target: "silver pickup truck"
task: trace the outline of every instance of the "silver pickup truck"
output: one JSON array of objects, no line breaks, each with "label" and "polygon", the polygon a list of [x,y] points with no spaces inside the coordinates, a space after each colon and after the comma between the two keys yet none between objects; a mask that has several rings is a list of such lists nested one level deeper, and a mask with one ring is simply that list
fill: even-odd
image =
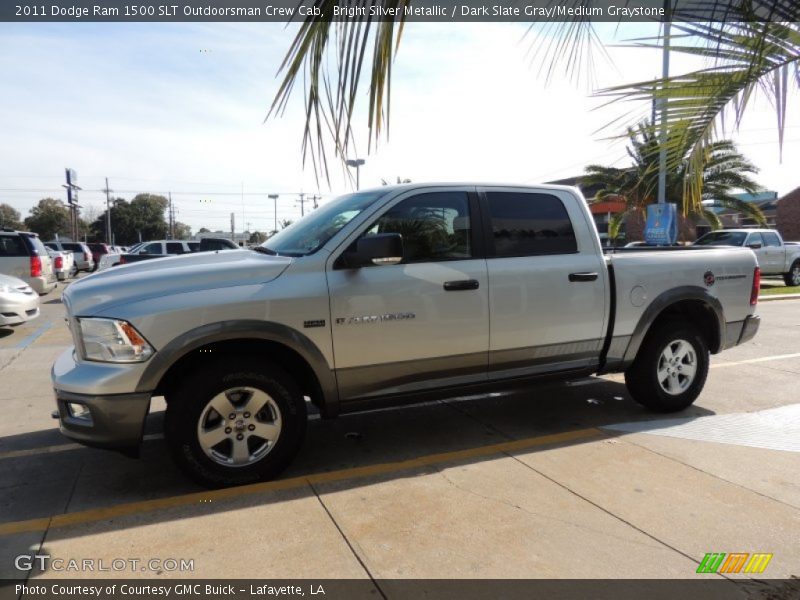
[{"label": "silver pickup truck", "polygon": [[166,397],[165,435],[175,461],[195,480],[210,486],[242,484],[276,476],[296,455],[305,434],[308,400],[327,418],[387,403],[517,387],[547,378],[571,379],[598,373],[623,372],[632,398],[655,412],[683,410],[699,396],[707,377],[710,355],[753,338],[760,324],[755,312],[760,275],[752,250],[707,248],[622,251],[604,256],[590,212],[580,192],[569,187],[425,184],[386,187],[350,194],[329,202],[255,249],[188,255],[118,267],[75,282],[62,295],[75,345],[58,357],[52,371],[61,429],[66,436],[89,445],[124,449],[138,447],[152,396]]},{"label": "silver pickup truck", "polygon": [[697,246],[724,246],[745,247],[754,250],[762,275],[782,275],[786,286],[800,286],[800,246],[791,242],[784,242],[778,231],[768,229],[722,229],[707,233],[693,243]]}]

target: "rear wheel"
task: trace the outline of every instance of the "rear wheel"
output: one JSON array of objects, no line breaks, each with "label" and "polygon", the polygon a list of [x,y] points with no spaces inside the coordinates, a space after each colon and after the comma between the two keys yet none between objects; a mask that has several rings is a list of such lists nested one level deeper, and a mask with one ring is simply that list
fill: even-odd
[{"label": "rear wheel", "polygon": [[636,401],[649,409],[659,412],[673,412],[683,410],[692,404],[701,392],[707,376],[709,363],[709,352],[705,341],[700,333],[694,328],[682,322],[665,322],[657,327],[648,334],[640,349],[634,362],[625,373],[625,380],[629,391]]},{"label": "rear wheel", "polygon": [[165,423],[167,443],[177,464],[195,481],[209,487],[221,487],[251,483],[275,477],[290,463],[300,448],[306,428],[306,410],[304,398],[292,379],[279,368],[245,358],[241,360],[224,360],[209,367],[205,365],[169,394]]},{"label": "rear wheel", "polygon": [[784,281],[787,286],[800,286],[800,260],[796,260],[792,265],[788,273],[783,274]]}]

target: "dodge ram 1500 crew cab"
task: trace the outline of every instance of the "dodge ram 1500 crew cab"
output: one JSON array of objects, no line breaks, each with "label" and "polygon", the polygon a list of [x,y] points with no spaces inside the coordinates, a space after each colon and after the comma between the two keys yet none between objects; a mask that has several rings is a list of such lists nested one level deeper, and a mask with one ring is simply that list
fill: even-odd
[{"label": "dodge ram 1500 crew cab", "polygon": [[51,370],[61,428],[66,436],[89,445],[122,448],[138,447],[152,396],[166,397],[165,435],[173,457],[190,476],[209,486],[240,484],[275,476],[294,458],[305,434],[307,397],[326,418],[389,402],[517,386],[544,378],[574,378],[598,373],[623,372],[632,398],[654,411],[678,411],[690,405],[702,390],[708,373],[709,355],[753,338],[760,324],[755,312],[760,274],[752,249],[705,248],[621,251],[605,257],[588,206],[578,191],[569,187],[412,184],[351,193],[324,205],[253,250],[187,255],[119,267],[75,282],[62,295],[75,345],[59,357]]}]

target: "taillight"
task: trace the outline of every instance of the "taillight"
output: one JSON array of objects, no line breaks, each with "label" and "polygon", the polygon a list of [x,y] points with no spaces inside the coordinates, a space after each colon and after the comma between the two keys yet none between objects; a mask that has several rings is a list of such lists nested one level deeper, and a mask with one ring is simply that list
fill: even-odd
[{"label": "taillight", "polygon": [[84,261],[88,262],[90,258],[90,254],[86,252],[84,252]]},{"label": "taillight", "polygon": [[63,267],[63,257],[59,256],[55,257],[55,268],[58,269],[62,269]]},{"label": "taillight", "polygon": [[126,264],[126,260],[124,256],[120,256],[120,258],[118,262],[118,264]]},{"label": "taillight", "polygon": [[753,282],[751,291],[750,304],[752,306],[757,306],[758,298],[760,290],[760,285],[761,273],[760,269],[757,265],[754,270]]},{"label": "taillight", "polygon": [[38,277],[42,275],[42,262],[40,256],[30,256],[30,277]]}]

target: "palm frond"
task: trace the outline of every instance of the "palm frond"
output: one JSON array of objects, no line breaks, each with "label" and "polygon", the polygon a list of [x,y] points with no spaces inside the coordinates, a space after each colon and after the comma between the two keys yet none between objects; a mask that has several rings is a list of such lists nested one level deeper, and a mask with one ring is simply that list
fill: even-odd
[{"label": "palm frond", "polygon": [[[697,209],[703,195],[702,169],[719,126],[726,123],[728,115],[732,110],[734,126],[738,126],[751,98],[758,92],[766,93],[773,103],[778,119],[779,136],[782,141],[787,107],[786,96],[789,72],[793,71],[800,84],[800,26],[795,22],[760,22],[743,20],[734,22],[681,23],[674,25],[681,33],[669,39],[672,52],[704,57],[712,63],[707,67],[682,75],[613,87],[602,92],[619,100],[666,101],[665,123],[671,135],[666,144],[669,168],[674,168],[684,160],[687,166],[684,194],[690,200],[684,205],[685,210]],[[790,14],[791,6],[778,4],[782,14]],[[750,4],[763,8],[766,3],[760,0],[750,0]],[[680,41],[687,38],[700,44]],[[659,46],[641,42],[640,46]]]},{"label": "palm frond", "polygon": [[704,207],[698,213],[708,222],[713,231],[721,228],[722,224],[719,218],[716,213],[709,209]]},{"label": "palm frond", "polygon": [[[332,143],[334,155],[344,160],[354,148],[353,117],[357,106],[364,69],[369,68],[368,125],[370,147],[379,140],[388,126],[390,112],[391,73],[392,63],[397,52],[405,20],[405,8],[412,0],[357,0],[351,6],[366,9],[349,19],[340,22],[333,19],[333,8],[339,4],[338,0],[314,0],[313,5],[319,9],[319,16],[308,16],[301,24],[279,69],[283,77],[266,119],[283,114],[298,82],[302,79],[305,107],[305,122],[302,147],[304,164],[310,158],[317,176],[321,173],[329,177],[326,147]],[[371,6],[399,9],[397,18],[378,20],[369,16]]]}]

